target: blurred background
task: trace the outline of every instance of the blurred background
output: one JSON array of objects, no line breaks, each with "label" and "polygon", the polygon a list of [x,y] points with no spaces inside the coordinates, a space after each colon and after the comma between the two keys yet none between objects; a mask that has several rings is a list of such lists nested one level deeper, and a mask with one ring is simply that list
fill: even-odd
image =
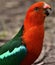
[{"label": "blurred background", "polygon": [[[15,36],[16,34],[19,30],[23,24],[23,23],[27,9],[29,8],[29,6],[36,2],[40,1],[44,1],[50,4],[52,8],[53,12],[52,10],[52,14],[45,19],[45,34],[43,48],[42,52],[39,58],[37,58],[39,59],[35,61],[35,65],[55,65],[55,0],[0,0],[0,45],[1,45],[5,44],[3,43],[6,42]],[[39,64],[36,64],[37,63]]]}]

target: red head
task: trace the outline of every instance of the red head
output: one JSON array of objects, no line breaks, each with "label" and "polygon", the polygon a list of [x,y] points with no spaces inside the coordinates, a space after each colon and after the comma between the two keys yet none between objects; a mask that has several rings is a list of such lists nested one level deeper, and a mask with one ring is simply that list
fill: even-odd
[{"label": "red head", "polygon": [[45,17],[49,15],[48,9],[49,10],[51,10],[51,6],[44,2],[39,2],[37,3],[36,3],[31,6],[30,7],[27,12],[26,17],[24,23],[24,28],[27,29],[33,26],[34,25],[39,25],[44,24],[44,21]]}]

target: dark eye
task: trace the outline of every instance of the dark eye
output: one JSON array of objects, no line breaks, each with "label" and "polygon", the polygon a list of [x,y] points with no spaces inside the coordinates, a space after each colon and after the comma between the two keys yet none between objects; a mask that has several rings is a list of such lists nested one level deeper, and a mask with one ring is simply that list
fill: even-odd
[{"label": "dark eye", "polygon": [[37,7],[35,7],[34,10],[38,11],[40,9]]}]

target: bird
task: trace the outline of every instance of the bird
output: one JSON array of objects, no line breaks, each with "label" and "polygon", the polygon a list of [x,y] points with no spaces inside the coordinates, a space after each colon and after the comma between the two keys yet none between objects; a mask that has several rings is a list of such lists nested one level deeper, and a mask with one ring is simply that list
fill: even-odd
[{"label": "bird", "polygon": [[42,2],[37,2],[31,5],[27,11],[26,16],[24,20],[24,22],[21,28],[18,33],[13,37],[15,38],[13,38],[9,41],[4,44],[5,45],[0,46],[0,65],[30,65],[37,59],[38,59],[39,56],[41,52],[43,44],[44,34],[44,21],[46,17],[50,14],[49,10],[51,10],[51,6],[45,2],[41,1]]}]

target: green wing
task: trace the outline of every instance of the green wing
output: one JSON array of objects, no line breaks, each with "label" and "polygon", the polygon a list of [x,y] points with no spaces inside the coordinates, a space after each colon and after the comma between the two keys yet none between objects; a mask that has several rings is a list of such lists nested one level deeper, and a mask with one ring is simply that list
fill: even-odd
[{"label": "green wing", "polygon": [[13,39],[12,39],[6,43],[2,46],[0,48],[0,54],[1,54],[9,50],[10,52],[16,47],[20,47],[18,46],[22,45],[22,41],[21,37],[23,32],[23,25],[20,30]]},{"label": "green wing", "polygon": [[25,57],[27,53],[27,50],[25,46],[23,45],[20,46],[16,48],[11,52],[7,51],[4,53],[0,55],[0,65],[20,65],[20,64]]},{"label": "green wing", "polygon": [[0,65],[20,65],[20,62],[23,60],[27,53],[27,49],[26,48],[22,43],[22,39],[21,38],[23,31],[23,25],[22,27],[18,33],[17,33],[15,37],[6,43],[2,46],[0,48]]}]

